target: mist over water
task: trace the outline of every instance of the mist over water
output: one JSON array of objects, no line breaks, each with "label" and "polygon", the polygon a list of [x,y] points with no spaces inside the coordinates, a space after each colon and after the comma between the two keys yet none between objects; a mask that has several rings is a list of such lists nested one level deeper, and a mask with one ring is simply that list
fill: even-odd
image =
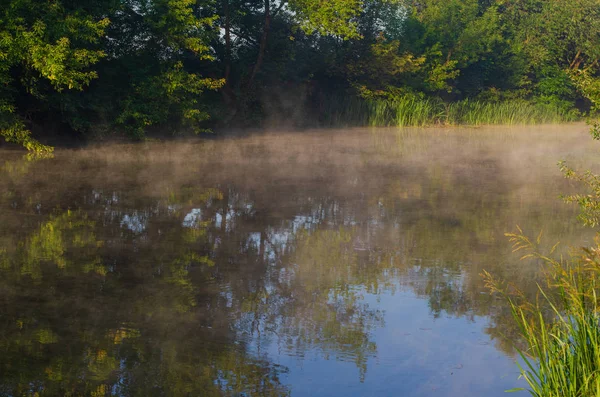
[{"label": "mist over water", "polygon": [[54,159],[27,161],[21,152],[0,152],[0,395],[179,395],[408,396],[504,395],[504,390],[522,385],[511,346],[516,334],[508,308],[488,294],[479,275],[484,270],[512,282],[533,295],[541,263],[520,261],[503,234],[520,226],[532,236],[543,230],[542,249],[561,241],[561,252],[590,243],[594,232],[579,225],[576,207],[563,203],[558,196],[580,189],[564,179],[555,163],[565,159],[575,168],[593,168],[599,154],[583,124],[557,126],[466,128],[316,130],[300,132],[276,132],[224,139],[112,145],[58,151]]}]

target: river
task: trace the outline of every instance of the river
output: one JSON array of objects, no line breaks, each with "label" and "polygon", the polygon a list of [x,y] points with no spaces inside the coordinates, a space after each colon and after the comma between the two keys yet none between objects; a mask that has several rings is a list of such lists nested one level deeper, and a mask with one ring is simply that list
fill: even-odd
[{"label": "river", "polygon": [[238,137],[101,145],[75,149],[57,149],[54,159],[30,160],[20,151],[0,149],[0,395],[191,396],[505,396],[504,390],[524,386],[515,363],[516,332],[505,302],[488,294],[480,274],[485,270],[532,293],[542,264],[520,260],[504,234],[520,227],[535,237],[542,231],[541,250],[561,241],[561,251],[591,243],[594,233],[576,220],[578,208],[564,203],[558,195],[582,190],[563,178],[556,164],[561,159],[580,169],[597,164],[600,152],[582,124],[557,126],[459,128],[315,130],[299,132],[273,132]]}]

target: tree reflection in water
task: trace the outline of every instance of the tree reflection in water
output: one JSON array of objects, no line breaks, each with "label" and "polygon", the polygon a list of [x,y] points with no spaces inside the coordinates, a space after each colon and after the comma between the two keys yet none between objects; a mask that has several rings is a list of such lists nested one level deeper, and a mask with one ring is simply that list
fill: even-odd
[{"label": "tree reflection in water", "polygon": [[379,354],[375,331],[385,326],[386,313],[365,297],[407,291],[428,301],[431,316],[489,317],[487,331],[501,349],[510,354],[511,320],[507,309],[487,295],[479,274],[485,268],[533,293],[538,269],[515,261],[501,235],[517,223],[544,230],[550,243],[571,236],[573,243],[587,238],[578,227],[570,209],[557,200],[559,176],[531,160],[532,176],[527,180],[514,178],[522,164],[503,161],[515,147],[488,154],[478,140],[466,148],[463,135],[450,136],[445,145],[464,148],[462,161],[439,152],[434,143],[400,135],[331,137],[331,146],[319,146],[323,138],[310,136],[262,137],[238,141],[128,146],[58,152],[56,158],[31,162],[8,154],[0,176],[0,395],[288,395],[294,390],[282,379],[288,370],[267,353],[269,346],[277,345],[280,353],[301,358],[310,350],[326,358],[355,363],[361,380],[368,376],[368,361]]}]

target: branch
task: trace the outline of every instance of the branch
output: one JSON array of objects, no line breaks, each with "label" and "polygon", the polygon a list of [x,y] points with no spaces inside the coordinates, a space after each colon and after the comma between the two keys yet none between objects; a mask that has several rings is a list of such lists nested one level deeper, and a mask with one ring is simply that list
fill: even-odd
[{"label": "branch", "polygon": [[243,39],[255,45],[259,44],[258,43],[256,39],[252,37],[247,35],[240,31],[236,31],[235,29],[231,29],[231,33],[239,38]]},{"label": "branch", "polygon": [[281,0],[279,7],[272,13],[272,17],[275,18],[277,15],[282,9],[287,2],[287,0]]},{"label": "branch", "polygon": [[578,65],[582,62],[576,62],[578,61],[581,54],[581,50],[579,50],[576,55],[572,62],[571,63],[569,67],[570,69],[574,69],[575,66],[580,66]]}]

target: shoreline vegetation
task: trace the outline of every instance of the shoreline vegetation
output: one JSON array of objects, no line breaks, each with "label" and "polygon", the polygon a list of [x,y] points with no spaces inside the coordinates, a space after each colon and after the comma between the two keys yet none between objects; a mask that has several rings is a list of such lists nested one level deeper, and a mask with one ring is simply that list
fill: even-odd
[{"label": "shoreline vegetation", "polygon": [[[392,99],[366,99],[358,97],[334,98],[330,100],[316,124],[304,124],[292,126],[296,130],[319,128],[378,127],[433,127],[438,126],[457,127],[461,126],[474,127],[497,125],[504,126],[559,124],[584,121],[586,117],[580,112],[574,109],[568,110],[552,104],[535,103],[523,100],[496,102],[488,102],[476,100],[466,100],[448,103],[438,98],[428,98],[411,96]],[[140,136],[127,138],[127,134],[113,131],[104,131],[96,135],[81,136],[71,138],[73,145],[78,141],[100,142],[111,138],[140,140],[153,139],[155,135],[149,130]],[[51,154],[54,148],[53,143],[41,142],[29,136],[25,140],[12,142],[26,147],[31,156],[37,157]],[[157,133],[163,137],[178,137],[186,134],[170,132],[166,134]],[[261,130],[268,131],[270,127],[255,127],[248,130]],[[222,128],[217,134],[227,136],[226,128]],[[58,137],[47,134],[50,142]],[[282,121],[284,128],[290,127]],[[213,131],[206,131],[210,136]],[[306,114],[306,120],[311,118]]]},{"label": "shoreline vegetation", "polygon": [[[518,227],[518,232],[507,234],[513,244],[514,250],[524,253],[523,259],[539,260],[544,267],[543,276],[538,285],[538,290],[535,298],[526,295],[513,285],[502,282],[485,271],[482,275],[491,293],[501,295],[507,303],[522,341],[514,341],[521,362],[517,362],[521,373],[529,388],[529,394],[538,397],[551,397],[556,396],[573,397],[596,396],[600,393],[600,334],[597,291],[600,279],[600,240],[596,238],[596,246],[581,250],[568,259],[551,257],[556,246],[548,253],[539,252],[540,238],[531,239]],[[525,388],[516,388],[507,391],[521,391]],[[519,349],[520,342],[525,345]]]},{"label": "shoreline vegetation", "polygon": [[348,126],[395,127],[423,127],[437,125],[459,126],[510,125],[556,124],[580,121],[584,119],[580,112],[573,110],[566,111],[561,107],[550,104],[541,104],[520,100],[497,102],[488,102],[468,99],[461,101],[449,103],[433,98],[403,97],[405,98],[364,100],[360,98],[351,98],[331,102],[323,124],[330,127]]},{"label": "shoreline vegetation", "polygon": [[140,140],[157,130],[176,135],[232,130],[259,129],[275,124],[290,128],[321,127],[522,124],[566,122],[593,115],[597,105],[593,99],[600,90],[600,5],[597,0],[129,0],[96,0],[37,2],[25,0],[9,0],[0,12],[0,138],[33,152],[50,153],[48,135],[57,134],[75,139],[118,135]]}]

